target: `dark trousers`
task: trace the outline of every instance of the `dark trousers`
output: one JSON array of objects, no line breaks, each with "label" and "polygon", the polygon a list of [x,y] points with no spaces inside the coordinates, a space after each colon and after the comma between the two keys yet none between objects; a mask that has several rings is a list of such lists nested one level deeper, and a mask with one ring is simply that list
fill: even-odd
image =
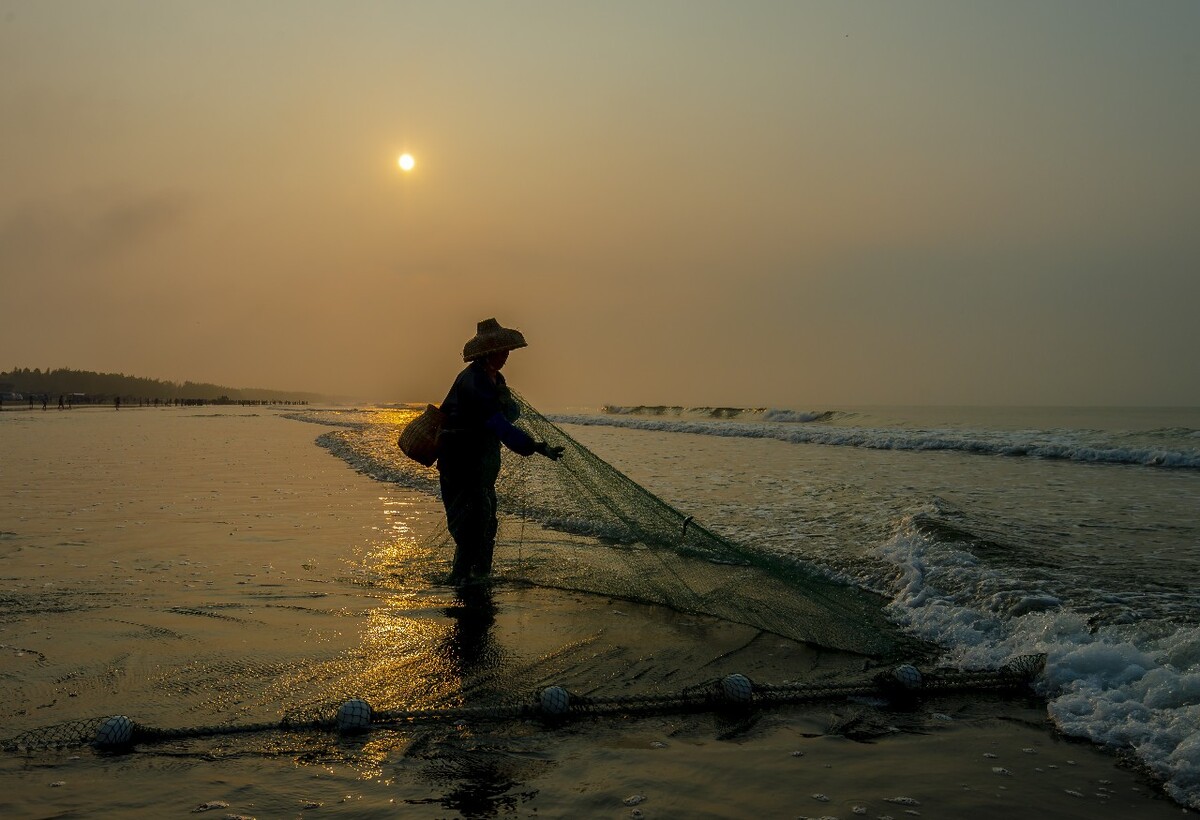
[{"label": "dark trousers", "polygon": [[454,580],[491,573],[497,526],[495,483],[500,469],[500,455],[498,443],[484,442],[441,442],[438,465],[443,503],[446,511],[448,528],[456,546],[452,574]]}]

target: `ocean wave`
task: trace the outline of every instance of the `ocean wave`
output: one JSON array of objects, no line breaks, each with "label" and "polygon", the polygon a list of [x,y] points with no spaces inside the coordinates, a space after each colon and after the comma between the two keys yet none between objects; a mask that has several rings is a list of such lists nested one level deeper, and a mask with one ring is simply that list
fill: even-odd
[{"label": "ocean wave", "polygon": [[[344,418],[350,414],[343,411],[309,410],[282,414],[282,418],[329,427],[341,427],[356,430],[366,430],[370,425],[368,421]],[[360,416],[357,412],[353,415]]]},{"label": "ocean wave", "polygon": [[1159,448],[1138,443],[1097,442],[1074,439],[1071,432],[1055,434],[1032,431],[1002,432],[998,431],[980,432],[890,428],[838,427],[816,424],[805,426],[767,422],[758,423],[639,418],[617,415],[554,415],[549,420],[561,424],[608,426],[662,432],[745,438],[764,438],[799,444],[816,444],[886,450],[921,451],[954,451],[982,455],[1066,460],[1086,463],[1136,465],[1166,468],[1200,469],[1200,450]]},{"label": "ocean wave", "polygon": [[[361,436],[350,430],[342,431],[327,432],[318,437],[315,443],[346,462],[358,472],[373,479],[435,495],[440,493],[435,470],[424,468],[409,459],[390,458],[379,453],[372,452],[370,447],[364,447]],[[301,417],[300,421],[311,421]]]},{"label": "ocean wave", "polygon": [[836,419],[847,418],[855,414],[835,410],[813,411],[800,411],[783,409],[698,406],[638,405],[627,406],[605,405],[600,412],[613,416],[637,416],[749,421],[802,424],[816,422],[830,422]]},{"label": "ocean wave", "polygon": [[947,662],[963,669],[990,669],[1022,655],[1043,653],[1048,659],[1037,689],[1048,699],[1048,713],[1062,732],[1117,749],[1134,751],[1146,768],[1161,779],[1172,798],[1193,809],[1200,809],[1200,716],[1195,705],[1200,693],[1200,627],[1161,619],[1097,624],[1093,617],[1075,610],[1051,592],[1020,582],[980,563],[973,553],[933,537],[915,516],[901,524],[891,539],[877,547],[876,555],[892,576],[874,581],[890,595],[889,614],[913,635],[944,647]]},{"label": "ocean wave", "polygon": [[829,422],[851,418],[854,414],[843,411],[799,411],[772,409],[766,411],[763,416],[763,421],[781,423],[800,423]]},{"label": "ocean wave", "polygon": [[760,417],[768,411],[764,408],[714,407],[696,406],[698,407],[656,405],[637,405],[629,406],[605,405],[602,409],[603,413],[611,415],[626,415],[684,417],[701,417],[719,419],[732,419],[750,417]]}]

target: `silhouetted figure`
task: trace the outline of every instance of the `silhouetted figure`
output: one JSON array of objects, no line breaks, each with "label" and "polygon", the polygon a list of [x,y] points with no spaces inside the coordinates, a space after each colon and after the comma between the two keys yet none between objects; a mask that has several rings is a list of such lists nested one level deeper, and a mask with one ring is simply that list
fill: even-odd
[{"label": "silhouetted figure", "polygon": [[60,410],[64,409],[64,396],[60,394],[58,401],[58,409]]},{"label": "silhouetted figure", "polygon": [[120,410],[121,402],[120,396],[114,396],[114,406],[116,410]]},{"label": "silhouetted figure", "polygon": [[491,571],[497,526],[495,484],[501,465],[500,443],[522,456],[539,453],[553,460],[560,458],[563,450],[533,439],[513,424],[520,412],[500,372],[511,351],[528,345],[519,331],[502,327],[494,318],[478,323],[477,334],[464,345],[463,359],[470,363],[458,376],[441,406],[446,418],[439,438],[437,463],[448,526],[456,547],[450,583],[460,584],[487,577]]}]

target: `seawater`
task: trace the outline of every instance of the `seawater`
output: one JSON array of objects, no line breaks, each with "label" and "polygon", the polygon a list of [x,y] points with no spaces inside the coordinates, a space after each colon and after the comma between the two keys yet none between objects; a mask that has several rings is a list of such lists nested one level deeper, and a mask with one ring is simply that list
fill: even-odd
[{"label": "seawater", "polygon": [[[551,413],[562,429],[636,481],[706,526],[752,549],[776,553],[882,595],[895,624],[940,648],[942,662],[964,668],[993,667],[1016,655],[1043,651],[1048,663],[1039,684],[1053,720],[1064,732],[1135,753],[1182,805],[1200,809],[1200,608],[1190,582],[1197,570],[1200,410],[585,408]],[[4,413],[6,512],[0,530],[5,565],[3,657],[14,695],[5,712],[7,734],[118,712],[164,727],[271,719],[283,710],[367,692],[392,706],[423,690],[403,686],[414,656],[440,664],[448,591],[429,586],[444,560],[440,553],[414,569],[411,533],[441,518],[437,503],[395,487],[437,491],[431,472],[411,469],[394,444],[403,414],[392,408],[345,408],[292,413],[312,426],[232,410]],[[220,801],[295,809],[298,796],[359,817],[367,800],[383,814],[394,799],[443,801],[441,781],[413,775],[449,763],[470,769],[473,752],[392,755],[409,741],[384,735],[362,748],[334,739],[285,734],[232,743],[221,737],[151,748],[129,757],[66,753],[4,758],[6,808],[117,816]],[[514,744],[511,759],[547,766],[544,744],[573,743],[588,736],[566,731]],[[527,631],[501,637],[510,673],[546,653]],[[611,672],[602,653],[579,670],[552,652],[554,681]],[[602,748],[585,758],[572,746],[555,764],[609,767],[615,759]],[[313,440],[381,483],[367,491]],[[352,793],[364,804],[335,808],[330,795]],[[529,614],[520,608],[500,614],[512,626]],[[380,760],[397,779],[375,781]],[[509,685],[532,686],[529,672]],[[574,814],[596,805],[568,802]],[[555,538],[531,525],[530,537]]]},{"label": "seawater", "polygon": [[[1200,408],[859,408],[793,409],[641,406],[572,409],[547,414],[563,430],[652,492],[711,529],[746,547],[779,554],[884,596],[888,616],[909,633],[939,647],[944,663],[966,669],[993,668],[1016,656],[1044,652],[1048,663],[1038,684],[1050,716],[1062,732],[1135,754],[1180,803],[1200,809],[1200,598],[1194,584],[1200,564]],[[370,427],[375,416],[366,412],[351,422]]]},{"label": "seawater", "polygon": [[793,556],[887,597],[889,616],[908,631],[943,648],[945,662],[964,668],[990,668],[1020,654],[1046,653],[1048,665],[1039,685],[1056,725],[1066,733],[1134,752],[1185,806],[1200,807],[1200,593],[1200,409],[861,408],[802,411],[734,408],[612,407],[552,414],[551,420],[655,493],[738,543]]}]

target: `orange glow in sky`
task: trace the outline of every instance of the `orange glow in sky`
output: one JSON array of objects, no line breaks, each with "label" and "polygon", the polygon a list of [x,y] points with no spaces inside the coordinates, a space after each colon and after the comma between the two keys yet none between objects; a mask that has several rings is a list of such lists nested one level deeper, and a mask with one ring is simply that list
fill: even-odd
[{"label": "orange glow in sky", "polygon": [[282,17],[270,3],[0,3],[0,110],[5,111],[0,166],[0,343],[4,367],[71,368],[391,401],[440,401],[478,321],[492,317],[523,332],[529,343],[505,368],[529,400],[542,407],[650,404],[811,408],[842,404],[1198,404],[1199,299],[1200,106],[1195,105],[1200,2],[1137,4],[1116,0],[975,4],[938,0],[902,4],[667,2],[508,4],[364,4],[351,15],[335,4],[297,0]]}]

